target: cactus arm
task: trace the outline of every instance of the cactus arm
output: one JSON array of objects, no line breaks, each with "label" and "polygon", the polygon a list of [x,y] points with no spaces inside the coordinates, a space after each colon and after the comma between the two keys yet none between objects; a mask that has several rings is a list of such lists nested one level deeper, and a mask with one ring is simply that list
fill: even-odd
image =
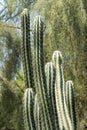
[{"label": "cactus arm", "polygon": [[38,95],[35,95],[35,99],[34,108],[34,118],[36,126],[36,130],[42,130],[41,123],[41,119],[39,107],[37,96]]},{"label": "cactus arm", "polygon": [[23,104],[24,110],[24,115],[23,113],[24,117],[24,122],[25,130],[35,130],[36,128],[34,118],[33,112],[34,110],[33,106],[34,108],[34,96],[33,92],[31,88],[27,88],[25,91],[24,96],[24,100]]},{"label": "cactus arm", "polygon": [[31,130],[35,130],[36,128],[34,118],[34,94],[31,88],[29,88],[28,93],[28,109],[29,119]]},{"label": "cactus arm", "polygon": [[35,57],[36,73],[36,79],[37,77],[36,82],[37,83],[36,92],[38,97],[38,101],[40,106],[41,122],[43,126],[42,130],[43,129],[44,130],[44,129],[48,130],[49,129],[51,130],[53,126],[52,125],[50,117],[50,115],[48,107],[49,107],[48,104],[47,96],[46,83],[45,74],[44,65],[43,50],[43,22],[41,20],[40,15],[38,18],[37,16],[34,22],[33,34],[34,38],[34,43],[35,53]]},{"label": "cactus arm", "polygon": [[26,73],[28,81],[28,86],[25,87],[28,88],[30,87],[30,79],[29,75],[30,77],[29,73],[29,69],[28,65],[29,67],[28,53],[30,41],[29,37],[30,33],[29,30],[30,26],[29,23],[30,25],[29,14],[28,9],[25,8],[22,13],[22,18],[23,22],[22,20],[23,25],[22,23],[23,27],[22,25],[23,35],[23,43],[24,47],[23,45],[24,49],[25,57],[26,68],[27,72],[26,70],[27,73]]},{"label": "cactus arm", "polygon": [[66,82],[66,91],[67,91],[66,95],[67,105],[70,117],[72,122],[73,130],[77,130],[77,125],[76,116],[75,103],[75,96],[74,92],[75,94],[74,90],[74,86],[72,81],[70,80]]},{"label": "cactus arm", "polygon": [[49,107],[50,115],[52,115],[52,119],[51,119],[53,124],[55,124],[54,127],[54,129],[58,129],[58,125],[59,127],[58,122],[58,118],[56,108],[56,102],[54,94],[55,96],[55,79],[56,73],[55,68],[52,62],[48,62],[45,66],[45,73],[46,77],[47,89],[48,97]]},{"label": "cactus arm", "polygon": [[63,89],[64,91],[64,79],[63,75],[62,62],[62,56],[60,52],[59,51],[55,51],[53,55],[53,62],[56,68],[56,102],[58,105],[57,104],[57,109],[59,116],[59,120],[60,128],[63,129],[67,130],[68,129],[72,130],[71,122],[69,118],[69,116],[66,105],[65,99],[65,95]]},{"label": "cactus arm", "polygon": [[56,86],[55,84],[55,94],[56,104],[57,114],[58,118],[58,122],[57,122],[59,125],[59,130],[62,130],[63,129],[62,122],[61,113],[59,105],[59,100],[58,99]]},{"label": "cactus arm", "polygon": [[42,124],[41,124],[43,129],[47,129],[46,126],[46,124],[44,122],[45,119],[44,118],[43,108],[42,104],[43,106],[42,101],[43,103],[42,98],[42,92],[40,84],[40,80],[39,82],[40,78],[39,74],[40,76],[39,68],[39,50],[40,52],[39,47],[39,43],[40,45],[39,41],[40,43],[39,38],[39,29],[40,27],[38,25],[38,20],[37,17],[34,21],[33,30],[33,36],[34,42],[33,40],[34,44],[34,57],[35,61],[34,59],[35,63],[35,70],[36,72],[35,73],[36,77],[35,75],[36,79],[36,89],[37,97],[39,93],[38,103],[39,101],[40,110],[40,114],[42,118],[41,119],[41,123],[44,123]]},{"label": "cactus arm", "polygon": [[28,9],[24,9],[22,13],[22,24],[23,36],[22,51],[22,55],[23,59],[22,57],[23,61],[24,71],[25,79],[27,76],[27,80],[24,80],[28,82],[26,84],[26,88],[30,88],[29,87],[36,89],[34,87],[34,75],[33,77],[34,73],[33,75],[33,69],[32,56],[32,52],[30,40],[30,17]]},{"label": "cactus arm", "polygon": [[24,126],[25,130],[29,130],[30,129],[30,125],[28,111],[28,93],[27,88],[24,93],[23,102],[23,114],[24,122]]},{"label": "cactus arm", "polygon": [[56,51],[53,53],[52,60],[56,69],[56,79],[55,90],[55,94],[56,100],[57,110],[59,122],[59,129],[62,130],[64,127],[63,121],[64,123],[63,119],[64,117],[64,113],[62,115],[62,112],[64,112],[63,108],[63,101],[62,97],[63,99],[62,92],[61,79],[62,81],[61,77],[60,73],[61,75],[60,70],[60,66],[62,61],[61,60],[63,59],[60,59],[59,54],[59,53],[60,52]]},{"label": "cactus arm", "polygon": [[28,81],[27,68],[26,58],[25,47],[25,38],[24,25],[25,27],[24,14],[26,13],[23,12],[21,16],[21,20],[22,28],[22,38],[23,40],[21,46],[22,60],[23,64],[24,76],[25,84],[26,88],[30,86],[28,86]]}]

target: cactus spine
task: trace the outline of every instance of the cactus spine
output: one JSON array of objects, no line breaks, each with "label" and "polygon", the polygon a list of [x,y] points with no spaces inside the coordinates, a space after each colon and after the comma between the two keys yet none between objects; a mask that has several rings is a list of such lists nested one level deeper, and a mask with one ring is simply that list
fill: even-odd
[{"label": "cactus spine", "polygon": [[36,17],[34,21],[33,28],[33,41],[32,46],[31,48],[30,37],[30,18],[29,13],[27,9],[25,9],[22,14],[22,28],[23,36],[22,51],[22,55],[24,70],[25,84],[26,88],[25,90],[23,103],[24,109],[24,122],[25,130],[76,130],[76,124],[75,107],[74,94],[73,83],[70,81],[66,82],[66,85],[64,81],[64,80],[62,64],[62,56],[60,52],[56,50],[53,54],[52,58],[52,62],[48,62],[44,67],[43,45],[43,23],[40,16]]}]

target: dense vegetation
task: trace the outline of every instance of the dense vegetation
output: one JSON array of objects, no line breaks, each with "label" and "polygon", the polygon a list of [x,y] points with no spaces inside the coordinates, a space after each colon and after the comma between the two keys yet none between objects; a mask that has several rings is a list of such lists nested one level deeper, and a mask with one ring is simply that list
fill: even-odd
[{"label": "dense vegetation", "polygon": [[20,15],[24,7],[25,8],[26,7],[30,9],[32,21],[35,15],[41,15],[44,22],[46,26],[46,29],[44,33],[44,40],[45,62],[50,61],[53,51],[58,49],[62,52],[64,64],[64,70],[65,78],[69,80],[70,79],[72,79],[75,84],[76,93],[77,111],[77,116],[78,120],[79,130],[83,130],[87,129],[87,104],[86,106],[87,98],[87,86],[86,88],[87,81],[86,79],[87,75],[86,70],[87,72],[87,62],[86,64],[87,58],[87,1],[85,0],[77,0],[79,1],[71,0],[36,0],[29,0],[25,1],[21,0],[16,1],[14,0],[3,0],[4,2],[0,4],[2,8],[0,10],[0,129],[9,129],[19,130],[19,129],[23,130],[22,106],[22,96],[24,92],[23,72],[22,69],[20,45],[21,47],[21,30]]}]

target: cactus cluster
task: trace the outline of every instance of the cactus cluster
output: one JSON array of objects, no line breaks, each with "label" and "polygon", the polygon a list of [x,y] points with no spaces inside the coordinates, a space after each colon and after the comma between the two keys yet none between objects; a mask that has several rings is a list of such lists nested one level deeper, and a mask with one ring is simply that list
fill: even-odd
[{"label": "cactus cluster", "polygon": [[30,42],[30,18],[28,9],[24,9],[22,15],[22,32],[23,36],[22,49],[22,55],[24,72],[25,84],[26,88],[24,94],[23,102],[23,106],[24,124],[25,130],[77,130],[76,119],[75,107],[74,94],[74,87],[72,81],[68,81],[65,83],[63,74],[62,61],[62,56],[60,51],[56,51],[53,53],[52,60],[53,61],[49,62],[44,66],[43,42],[43,28],[44,24],[42,21],[40,16],[37,16],[34,21],[32,30],[33,38],[33,43]]}]

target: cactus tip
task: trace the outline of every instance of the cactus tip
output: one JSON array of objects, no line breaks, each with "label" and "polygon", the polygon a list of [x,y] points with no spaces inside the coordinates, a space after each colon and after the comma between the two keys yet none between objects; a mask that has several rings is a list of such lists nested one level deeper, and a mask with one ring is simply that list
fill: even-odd
[{"label": "cactus tip", "polygon": [[27,8],[24,8],[22,14],[27,14],[28,10]]},{"label": "cactus tip", "polygon": [[54,51],[52,58],[52,59],[55,65],[56,61],[57,63],[57,64],[61,65],[62,63],[62,55],[60,51],[56,50],[57,51]]}]

